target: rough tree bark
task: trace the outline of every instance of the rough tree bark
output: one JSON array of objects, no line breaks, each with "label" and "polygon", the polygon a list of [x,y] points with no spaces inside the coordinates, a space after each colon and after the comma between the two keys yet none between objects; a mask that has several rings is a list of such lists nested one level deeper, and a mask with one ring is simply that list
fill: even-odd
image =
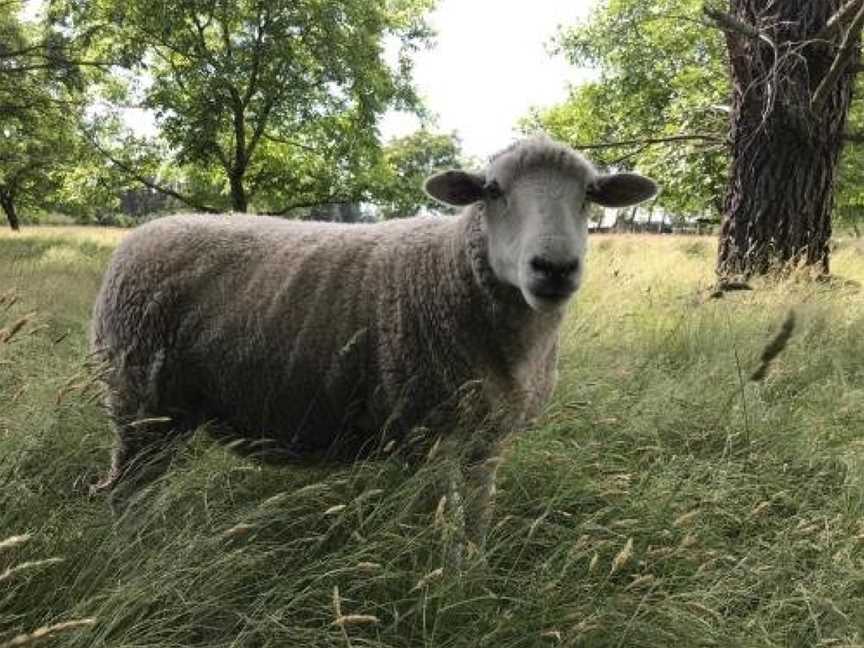
[{"label": "rough tree bark", "polygon": [[730,14],[705,10],[726,35],[733,84],[731,138],[732,159],[720,236],[717,271],[721,277],[758,275],[802,265],[827,274],[829,270],[829,245],[835,179],[859,52],[862,10],[849,19],[847,10],[842,28],[829,28],[829,21],[847,9],[848,0],[730,0]]}]

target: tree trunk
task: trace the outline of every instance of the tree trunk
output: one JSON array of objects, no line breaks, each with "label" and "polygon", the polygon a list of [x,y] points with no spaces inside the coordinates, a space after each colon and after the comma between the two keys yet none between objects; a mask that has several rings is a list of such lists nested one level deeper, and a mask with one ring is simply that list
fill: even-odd
[{"label": "tree trunk", "polygon": [[758,29],[769,40],[726,31],[733,82],[733,105],[731,131],[732,160],[720,236],[717,271],[720,276],[747,276],[807,266],[827,275],[829,268],[829,246],[835,179],[854,79],[850,67],[858,62],[857,36],[854,54],[844,63],[846,67],[819,106],[810,102],[836,57],[843,34],[827,43],[823,40],[808,44],[842,4],[842,0],[785,0],[779,3],[769,0],[730,0],[733,17]]},{"label": "tree trunk", "polygon": [[240,173],[231,173],[229,176],[229,181],[231,197],[232,210],[238,212],[246,212],[248,208],[248,197],[244,185],[244,174]]},{"label": "tree trunk", "polygon": [[13,231],[19,231],[20,227],[15,206],[13,197],[9,194],[5,192],[0,192],[0,204],[7,218],[8,223]]}]

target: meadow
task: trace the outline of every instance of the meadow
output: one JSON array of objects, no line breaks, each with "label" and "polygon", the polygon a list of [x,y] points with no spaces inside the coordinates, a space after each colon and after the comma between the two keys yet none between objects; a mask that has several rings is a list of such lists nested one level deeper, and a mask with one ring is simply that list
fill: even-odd
[{"label": "meadow", "polygon": [[[34,228],[0,235],[0,647],[27,645],[47,636],[50,646],[125,647],[527,647],[864,646],[864,241],[840,239],[833,257],[833,281],[816,283],[793,278],[710,299],[715,240],[701,237],[601,236],[592,238],[587,281],[571,309],[562,341],[561,378],[554,400],[534,427],[508,444],[485,562],[474,558],[460,577],[442,569],[441,527],[435,517],[410,508],[437,467],[410,474],[390,462],[369,463],[342,469],[274,469],[250,464],[199,437],[168,473],[120,518],[86,488],[106,469],[113,440],[86,355],[88,314],[105,264],[122,231],[81,228]],[[760,381],[750,379],[791,309],[796,314],[793,335]]]}]

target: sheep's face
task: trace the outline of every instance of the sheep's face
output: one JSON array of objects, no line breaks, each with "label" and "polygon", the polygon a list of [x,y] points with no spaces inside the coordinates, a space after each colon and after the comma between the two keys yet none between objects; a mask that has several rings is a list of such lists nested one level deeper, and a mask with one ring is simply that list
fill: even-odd
[{"label": "sheep's face", "polygon": [[535,169],[514,179],[505,186],[494,180],[487,184],[486,196],[479,206],[485,213],[488,238],[489,261],[497,279],[519,288],[528,306],[539,311],[553,310],[563,306],[579,287],[582,279],[588,232],[585,184],[558,171]]},{"label": "sheep's face", "polygon": [[598,175],[585,163],[585,173],[574,173],[572,167],[567,170],[537,166],[498,181],[494,174],[494,166],[484,175],[453,171],[434,176],[427,181],[426,188],[430,195],[451,205],[477,204],[477,208],[483,211],[486,223],[490,267],[499,280],[518,288],[529,306],[536,311],[552,311],[563,308],[579,287],[582,281],[588,237],[588,209],[591,201],[606,206],[621,207],[638,203],[654,195],[656,188],[652,180],[633,174]]}]

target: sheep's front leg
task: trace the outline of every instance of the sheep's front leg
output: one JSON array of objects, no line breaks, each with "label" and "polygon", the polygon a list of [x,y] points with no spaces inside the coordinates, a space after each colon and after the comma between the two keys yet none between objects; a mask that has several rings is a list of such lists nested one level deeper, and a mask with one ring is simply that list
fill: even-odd
[{"label": "sheep's front leg", "polygon": [[465,468],[466,515],[466,539],[468,543],[468,548],[479,552],[481,556],[485,553],[487,536],[491,523],[494,510],[497,470],[500,463],[500,457],[492,456],[485,460]]},{"label": "sheep's front leg", "polygon": [[490,526],[494,508],[495,480],[500,458],[496,456],[479,461],[469,462],[454,460],[448,473],[448,480],[444,511],[446,515],[445,534],[446,562],[452,568],[460,571],[467,556],[478,555],[482,558],[485,551],[486,537]]},{"label": "sheep's front leg", "polygon": [[465,481],[462,469],[458,462],[454,461],[448,470],[447,483],[443,500],[443,509],[439,506],[439,514],[444,513],[444,519],[438,521],[443,525],[444,555],[445,566],[457,573],[461,571],[464,563],[467,543],[466,530]]}]

